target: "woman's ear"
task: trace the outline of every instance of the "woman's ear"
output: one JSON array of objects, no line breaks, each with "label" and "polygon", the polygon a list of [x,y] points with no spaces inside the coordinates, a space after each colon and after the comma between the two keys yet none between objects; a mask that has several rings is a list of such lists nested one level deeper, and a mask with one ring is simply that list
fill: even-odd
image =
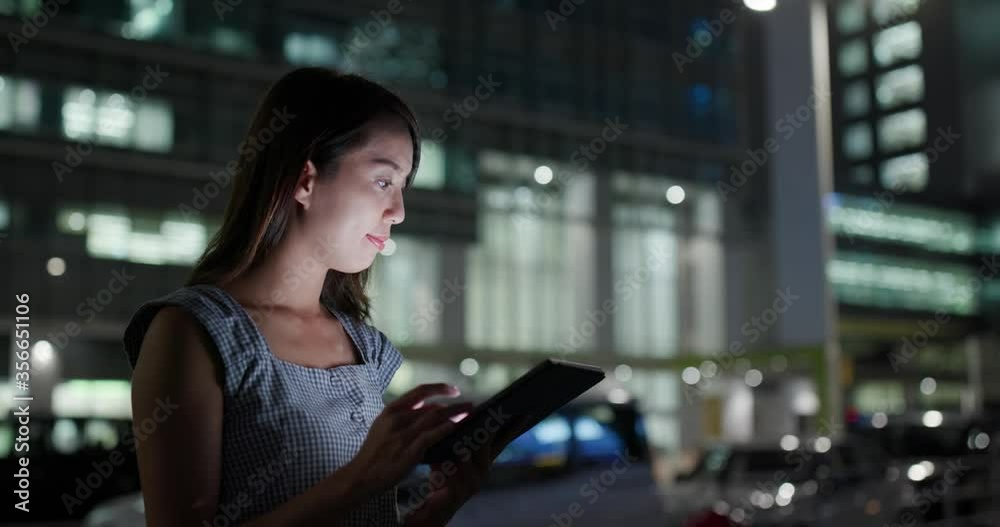
[{"label": "woman's ear", "polygon": [[315,187],[318,172],[314,164],[311,160],[307,160],[304,165],[295,188],[294,197],[298,202],[302,204],[305,209],[309,208]]}]

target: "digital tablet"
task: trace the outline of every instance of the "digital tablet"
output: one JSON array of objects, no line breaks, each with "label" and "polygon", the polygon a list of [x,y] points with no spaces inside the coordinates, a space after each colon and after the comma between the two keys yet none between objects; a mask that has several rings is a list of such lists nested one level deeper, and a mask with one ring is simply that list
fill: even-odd
[{"label": "digital tablet", "polygon": [[458,422],[455,429],[447,436],[427,450],[422,463],[441,463],[447,459],[466,461],[479,446],[485,444],[491,436],[510,424],[519,422],[520,418],[526,417],[525,432],[530,428],[604,379],[606,373],[598,367],[557,359],[546,359],[487,400],[473,408],[465,418]]}]

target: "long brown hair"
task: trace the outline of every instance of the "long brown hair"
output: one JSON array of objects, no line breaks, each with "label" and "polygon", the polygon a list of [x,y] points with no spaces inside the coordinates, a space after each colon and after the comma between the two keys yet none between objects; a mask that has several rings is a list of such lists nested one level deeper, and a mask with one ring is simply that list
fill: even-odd
[{"label": "long brown hair", "polygon": [[[290,215],[294,208],[294,190],[307,160],[312,160],[320,175],[334,173],[338,160],[362,140],[362,129],[365,124],[382,115],[398,116],[407,125],[413,142],[412,168],[405,181],[408,187],[418,169],[420,158],[419,127],[414,113],[398,96],[382,86],[358,75],[341,73],[329,68],[298,68],[284,75],[272,85],[260,103],[244,140],[240,145],[232,193],[224,214],[222,226],[210,241],[184,285],[209,284],[224,285],[252,269],[271,253],[285,235]],[[350,274],[329,270],[321,296],[332,301],[338,310],[358,319],[367,320],[370,316],[370,300],[366,292],[369,269]]]}]

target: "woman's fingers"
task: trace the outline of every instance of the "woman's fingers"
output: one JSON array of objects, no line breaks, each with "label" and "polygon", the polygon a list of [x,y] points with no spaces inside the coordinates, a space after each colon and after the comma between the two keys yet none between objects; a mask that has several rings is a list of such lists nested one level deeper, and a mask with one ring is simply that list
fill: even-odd
[{"label": "woman's fingers", "polygon": [[402,409],[409,410],[416,409],[423,405],[425,399],[435,396],[445,396],[454,397],[460,394],[459,390],[455,387],[446,383],[434,383],[432,384],[423,384],[405,393],[395,400],[386,405],[386,408],[394,411]]},{"label": "woman's fingers", "polygon": [[415,439],[411,444],[412,452],[417,455],[421,455],[429,448],[445,437],[454,430],[455,424],[448,419],[444,419],[443,421],[431,426],[432,427],[422,430],[418,430]]},{"label": "woman's fingers", "polygon": [[444,421],[450,424],[455,424],[450,418],[456,415],[467,412],[474,407],[474,403],[459,403],[450,405],[440,405],[424,410],[427,407],[412,411],[415,413],[419,413],[419,417],[415,420],[411,426],[412,432],[417,433],[429,427],[434,427]]}]

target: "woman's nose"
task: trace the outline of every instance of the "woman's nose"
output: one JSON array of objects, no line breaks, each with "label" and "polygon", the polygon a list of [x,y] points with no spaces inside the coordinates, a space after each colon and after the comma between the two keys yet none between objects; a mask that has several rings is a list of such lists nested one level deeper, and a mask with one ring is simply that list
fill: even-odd
[{"label": "woman's nose", "polygon": [[394,224],[398,224],[403,222],[405,217],[405,212],[401,192],[394,197],[394,198],[391,206],[386,210],[384,216],[387,223]]}]

